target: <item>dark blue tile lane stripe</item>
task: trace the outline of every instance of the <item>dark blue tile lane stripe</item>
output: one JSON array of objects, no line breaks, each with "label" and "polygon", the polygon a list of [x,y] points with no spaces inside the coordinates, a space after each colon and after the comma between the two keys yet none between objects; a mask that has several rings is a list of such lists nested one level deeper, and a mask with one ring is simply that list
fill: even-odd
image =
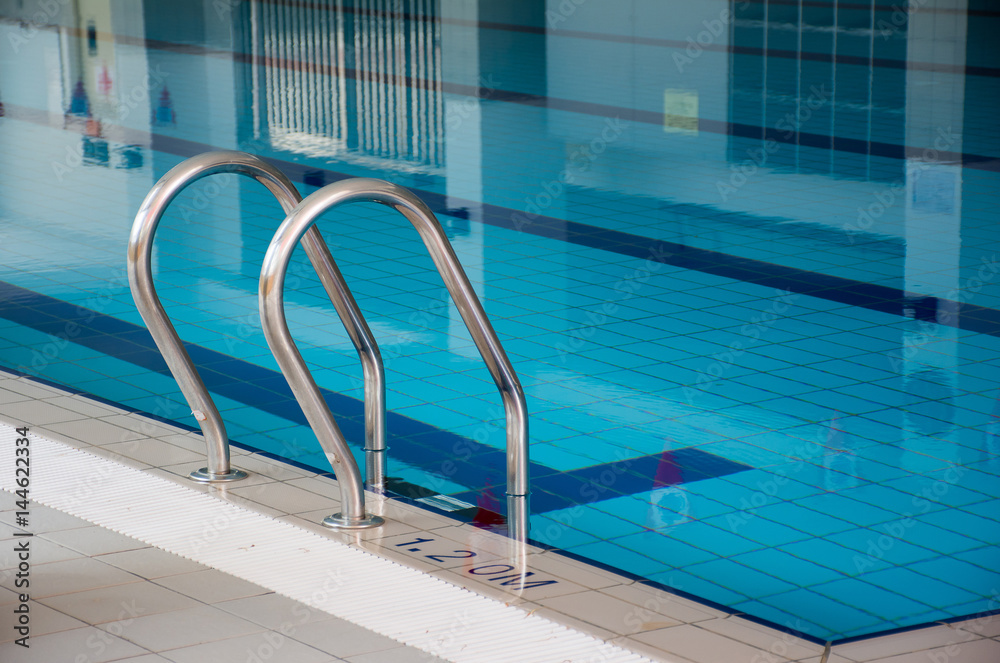
[{"label": "dark blue tile lane stripe", "polygon": [[[754,468],[725,459],[692,447],[672,451],[546,475],[532,479],[531,513],[543,513],[617,498],[664,487],[724,476]],[[475,491],[454,495],[459,499],[474,503],[479,493]],[[485,477],[489,486],[502,492],[503,486],[496,477]]]},{"label": "dark blue tile lane stripe", "polygon": [[[833,276],[693,247],[541,215],[530,218],[523,213],[499,206],[464,201],[469,207],[482,207],[482,221],[489,225],[510,229],[641,259],[645,259],[746,282],[896,315],[903,315],[908,304],[905,292],[901,289]],[[961,314],[936,321],[940,324],[991,335],[1000,335],[1000,311],[967,303],[960,305],[952,303]],[[456,200],[434,192],[415,191],[436,214],[447,214],[448,202],[455,204]],[[331,182],[350,177],[343,173],[327,172],[326,181]],[[293,164],[271,159],[279,168],[292,170]]]},{"label": "dark blue tile lane stripe", "polygon": [[[669,593],[675,594],[728,613],[733,613],[730,607],[652,580],[623,569],[569,551],[565,551],[541,541],[529,540],[531,544],[546,550],[551,550],[556,554],[580,561],[632,579],[637,583],[658,588]],[[194,427],[153,414],[137,410],[87,392],[26,373],[9,367],[7,370],[43,384],[85,396],[112,406],[123,407],[128,410],[167,424],[177,425],[193,432],[199,432]],[[1000,609],[930,622],[833,641],[829,644],[836,645],[865,640],[886,635],[920,630],[941,623],[949,624],[966,621],[975,616],[980,617],[1000,615]],[[740,614],[743,618],[824,646],[828,641],[798,631],[786,625],[747,614]],[[264,456],[280,460],[308,471],[316,471],[315,467],[281,457],[269,452],[257,452]],[[425,504],[403,497],[401,499],[425,509],[438,510]],[[233,445],[253,451],[253,449],[234,441]]]},{"label": "dark blue tile lane stripe", "polygon": [[[412,189],[437,214],[447,214],[455,206],[481,210],[482,221],[487,224],[641,259],[648,259],[680,267],[896,315],[904,315],[908,303],[903,290],[730,255],[542,215],[529,215],[514,209],[472,201],[460,201],[435,192]],[[944,325],[1000,337],[1000,311],[986,307],[939,300],[960,314],[937,322]],[[181,157],[190,157],[219,148],[210,145],[161,135],[123,129],[124,139],[140,144],[149,144],[152,149]],[[292,180],[317,186],[348,178],[352,175],[273,158],[267,158]],[[62,117],[33,109],[9,105],[8,115],[40,124],[62,127]]]},{"label": "dark blue tile lane stripe", "polygon": [[[171,375],[146,328],[0,281],[0,317],[45,333],[49,333],[165,376]],[[506,459],[504,452],[391,411],[386,413],[391,458],[419,467],[430,474],[470,487],[473,498],[482,488],[498,486],[502,494]],[[205,385],[214,393],[307,427],[308,423],[283,376],[274,371],[194,344],[184,343],[193,360],[198,365]],[[606,476],[614,476],[613,492],[602,498],[648,491],[663,459],[659,454],[597,465],[563,474],[536,462],[529,463],[530,476],[540,495],[536,501],[547,510],[578,504],[555,498],[566,493],[566,486],[581,487],[587,481],[599,487],[607,483]],[[693,481],[752,468],[692,449],[672,452],[671,461],[679,466],[683,481]],[[364,440],[364,404],[360,400],[326,389],[321,390],[347,440]],[[453,472],[447,470],[452,464],[460,468]],[[469,454],[467,462],[455,460]],[[329,472],[329,468],[313,468],[320,472]]]},{"label": "dark blue tile lane stripe", "polygon": [[[437,214],[446,214],[455,206],[481,210],[482,221],[487,224],[641,259],[646,259],[724,277],[895,315],[903,315],[908,303],[903,290],[722,253],[542,215],[531,215],[505,207],[472,201],[459,201],[439,193],[412,189]],[[939,300],[961,313],[947,319],[936,320],[939,324],[1000,337],[1000,311],[986,307]],[[294,182],[305,183],[308,178],[313,186],[332,183],[353,176],[348,174],[278,159],[268,158]],[[217,148],[206,144],[155,134],[142,134],[155,150],[181,157],[191,157]]]},{"label": "dark blue tile lane stripe", "polygon": [[[903,315],[908,303],[903,290],[722,253],[542,215],[530,215],[505,207],[472,201],[459,201],[439,193],[412,189],[437,214],[446,214],[455,206],[481,210],[482,221],[486,224],[638,258],[651,260],[715,275],[895,315]],[[939,324],[1000,337],[1000,311],[986,307],[939,300],[961,313],[948,319],[936,320]],[[348,174],[278,159],[267,158],[293,181],[303,183],[308,179],[314,187],[353,177]],[[151,143],[151,149],[181,157],[191,157],[217,148],[206,144],[155,134],[143,134]]]}]

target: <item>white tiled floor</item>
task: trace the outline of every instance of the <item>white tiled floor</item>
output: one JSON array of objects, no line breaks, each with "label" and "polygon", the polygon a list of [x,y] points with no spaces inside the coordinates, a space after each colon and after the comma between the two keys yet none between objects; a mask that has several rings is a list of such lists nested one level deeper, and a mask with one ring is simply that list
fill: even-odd
[{"label": "white tiled floor", "polygon": [[[433,663],[440,659],[239,579],[43,506],[32,505],[32,551],[29,649],[15,644],[15,571],[11,553],[4,552],[0,581],[0,659],[5,663],[141,662],[168,661],[176,663],[245,663],[252,661],[311,663],[346,661],[354,663],[400,663],[406,661]],[[0,512],[0,542],[13,549],[12,511]]]},{"label": "white tiled floor", "polygon": [[[675,663],[936,663],[997,663],[1000,659],[1000,615],[837,646],[824,662],[823,647],[548,551],[528,547],[524,565],[540,578],[556,579],[559,583],[517,593],[469,573],[464,559],[428,560],[427,549],[415,553],[396,545],[415,536],[435,540],[443,549],[476,550],[479,562],[492,563],[509,554],[507,539],[397,501],[383,504],[387,526],[351,536],[328,531],[317,523],[338,507],[336,482],[264,457],[234,449],[234,464],[253,473],[248,480],[226,486],[195,485],[184,478],[190,470],[203,465],[203,442],[195,435],[24,378],[0,377],[0,420],[31,427],[34,433],[117,461],[404,564],[657,660]],[[12,644],[11,611],[12,553],[0,549],[0,631],[0,661],[74,661],[71,655],[84,654],[86,661],[220,661],[325,661],[347,660],[357,663],[433,661],[438,659],[239,579],[48,508],[33,507],[33,612],[30,656]],[[0,513],[0,542],[11,537],[12,512]]]}]

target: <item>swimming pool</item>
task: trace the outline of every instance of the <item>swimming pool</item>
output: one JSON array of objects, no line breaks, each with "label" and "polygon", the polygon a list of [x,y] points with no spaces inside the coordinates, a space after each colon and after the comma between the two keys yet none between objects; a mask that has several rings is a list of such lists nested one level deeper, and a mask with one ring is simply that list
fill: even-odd
[{"label": "swimming pool", "polygon": [[[175,163],[208,149],[244,149],[272,159],[307,193],[346,176],[378,176],[411,188],[439,215],[525,386],[531,415],[532,527],[538,541],[820,640],[840,640],[992,611],[998,607],[1000,520],[998,366],[997,145],[991,110],[999,95],[989,30],[999,16],[985,4],[945,10],[927,2],[901,19],[896,8],[848,3],[534,3],[513,10],[502,3],[378,2],[311,4],[277,2],[148,3],[139,11],[109,3],[50,13],[40,5],[4,11],[0,135],[3,161],[0,364],[181,423],[195,424],[146,333],[128,291],[123,262],[128,229],[145,192]],[[502,508],[504,432],[500,399],[418,238],[405,220],[376,206],[354,205],[325,216],[320,226],[382,347],[388,381],[390,488],[413,497],[441,494],[485,510]],[[173,204],[158,233],[154,268],[159,292],[238,443],[321,469],[327,464],[266,347],[257,316],[257,279],[266,244],[283,216],[262,186],[222,175],[196,183]],[[287,296],[292,331],[348,438],[357,448],[363,436],[360,371],[354,351],[313,273],[298,254]]]}]

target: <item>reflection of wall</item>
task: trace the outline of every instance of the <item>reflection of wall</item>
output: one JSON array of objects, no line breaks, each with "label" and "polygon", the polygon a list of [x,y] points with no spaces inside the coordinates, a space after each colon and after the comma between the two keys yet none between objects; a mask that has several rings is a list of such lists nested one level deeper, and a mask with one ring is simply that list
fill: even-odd
[{"label": "reflection of wall", "polygon": [[[856,3],[718,2],[689,3],[631,0],[625,9],[583,4],[562,17],[563,2],[548,0],[547,11],[561,16],[546,36],[548,94],[555,98],[663,113],[663,125],[631,121],[622,136],[576,180],[576,186],[708,207],[759,219],[759,228],[773,227],[776,220],[809,223],[818,240],[850,245],[855,252],[872,237],[845,237],[845,228],[854,227],[894,241],[888,252],[897,256],[906,221],[902,195],[871,225],[853,209],[802,210],[793,204],[776,208],[773,200],[799,200],[800,191],[824,188],[865,208],[876,201],[890,182],[905,188],[906,173],[901,160],[879,158],[870,151],[871,141],[903,145],[907,111],[904,101],[905,67],[872,67],[871,58],[907,59],[907,24],[881,35],[878,21],[891,20],[894,11],[863,9]],[[571,149],[588,143],[602,130],[601,119],[581,115],[555,124],[546,133]],[[854,140],[869,150],[814,149],[800,133]],[[767,143],[760,137],[763,129],[781,132],[783,140],[759,168],[757,158]],[[740,130],[729,136],[718,129],[727,123]],[[698,130],[698,122],[716,123],[713,131]],[[574,32],[604,35],[605,39],[572,36]],[[821,139],[816,147],[829,148],[829,142]]]},{"label": "reflection of wall", "polygon": [[132,170],[143,165],[142,149],[135,145],[113,145],[123,141],[121,127],[147,129],[151,110],[150,96],[153,92],[147,65],[145,49],[139,44],[121,41],[121,37],[141,35],[143,31],[143,19],[138,5],[120,0],[76,0],[72,5],[73,23],[64,30],[61,37],[61,71],[64,109],[67,125],[76,125],[81,134],[84,163]]},{"label": "reflection of wall", "polygon": [[[140,5],[129,0],[67,0],[63,2],[36,1],[0,2],[0,8],[9,26],[5,43],[15,64],[7,69],[4,94],[8,103],[47,110],[51,113],[64,116],[66,126],[81,134],[73,151],[88,165],[133,169],[143,165],[142,148],[127,143],[118,127],[147,128],[150,109],[150,90],[144,48],[138,44],[121,41],[120,37],[142,36],[143,26]],[[42,65],[40,72],[35,72],[35,65]]]},{"label": "reflection of wall", "polygon": [[[806,172],[827,173],[858,180],[898,180],[904,175],[901,169],[872,168],[871,153],[829,151],[829,160],[817,161],[814,151],[799,150],[799,132],[865,142],[872,140],[902,145],[904,136],[903,88],[906,70],[875,65],[872,59],[906,60],[907,25],[898,21],[899,12],[838,0],[825,4],[816,3],[798,4],[767,0],[749,3],[731,0],[735,17],[732,34],[734,48],[763,49],[765,53],[742,54],[738,49],[732,54],[731,122],[791,133],[796,137],[769,160],[769,166],[797,173]],[[746,140],[732,139],[732,161],[745,160]],[[821,102],[810,108],[811,98]]]},{"label": "reflection of wall", "polygon": [[[933,69],[909,68],[906,72],[906,99],[905,144],[914,148],[906,158],[905,221],[906,256],[905,265],[905,289],[912,303],[912,316],[928,320],[954,320],[962,313],[956,300],[974,302],[979,289],[962,277],[962,207],[963,169],[941,152],[963,153],[966,76],[954,73],[965,69],[968,24],[966,0],[928,0],[927,4],[909,15],[906,60],[937,65]],[[957,328],[916,323],[905,332],[901,350],[907,392],[929,399],[921,408],[922,417],[908,416],[903,424],[915,435],[932,435],[956,441],[954,396],[959,386],[957,365],[962,351]],[[934,8],[946,8],[953,11],[934,12]],[[976,255],[969,261],[979,266]]]},{"label": "reflection of wall", "polygon": [[[27,0],[6,16],[25,19],[0,21],[0,68],[3,72],[2,91],[7,113],[0,123],[0,151],[17,157],[0,163],[0,180],[6,183],[0,201],[0,215],[13,221],[5,225],[1,245],[17,254],[6,254],[7,263],[23,260],[33,274],[49,274],[54,283],[62,281],[65,270],[77,268],[114,276],[124,273],[123,256],[130,221],[153,181],[134,171],[149,159],[145,147],[125,143],[116,128],[121,119],[121,89],[145,85],[145,61],[140,48],[118,43],[110,35],[142,34],[142,21],[130,1],[46,3]],[[115,71],[113,85],[91,112],[91,121],[68,116],[73,92],[78,81],[90,97],[89,86],[97,84],[93,65],[105,59]],[[99,249],[53,254],[51,238],[86,236]],[[63,191],[66,204],[65,213],[53,213],[49,202],[38,199],[38,181]],[[148,128],[148,97],[137,95],[135,117]],[[91,55],[86,30],[88,20],[95,20],[96,53]],[[45,16],[50,26],[30,32],[25,28],[34,16]],[[39,113],[63,120],[67,127],[38,125]]]},{"label": "reflection of wall", "polygon": [[[194,56],[182,48],[150,48],[147,52],[149,70],[165,79],[150,92],[154,102],[158,104],[163,84],[168,86],[174,109],[180,109],[172,121],[157,114],[157,120],[150,130],[158,136],[188,140],[222,149],[241,149],[238,139],[237,91],[245,65],[236,59],[228,57]],[[242,177],[214,176],[194,183],[179,195],[168,211],[158,233],[164,241],[177,232],[187,242],[190,235],[185,233],[184,224],[197,224],[205,245],[212,247],[204,259],[208,263],[228,267],[246,262],[248,273],[259,272],[259,253],[248,263],[241,214],[244,203],[241,192],[243,186],[260,187],[257,183]],[[244,20],[242,10],[250,3],[206,2],[195,0],[174,0],[170,2],[144,2],[142,6],[147,31],[144,37],[151,40],[160,39],[179,44],[205,44],[223,51],[233,49],[234,28]],[[178,163],[178,156],[166,152],[152,152],[152,174],[155,181]],[[258,238],[253,247],[260,251]]]},{"label": "reflection of wall", "polygon": [[[268,135],[272,147],[317,157],[369,160],[373,165],[384,159],[407,164],[417,171],[434,171],[444,163],[440,145],[443,129],[444,102],[441,87],[441,30],[437,0],[407,0],[402,4],[385,0],[361,0],[346,12],[342,0],[320,9],[281,3],[255,3],[252,42],[255,55],[268,64],[253,75],[260,78],[253,104],[257,135]],[[406,20],[398,11],[429,16],[426,20]]]},{"label": "reflection of wall", "polygon": [[116,43],[107,36],[113,34],[112,17],[112,8],[109,0],[76,0],[77,27],[84,32],[83,38],[75,40],[75,46],[67,55],[76,65],[65,72],[75,71],[79,78],[71,83],[82,81],[89,98],[91,113],[100,118],[118,117],[118,95],[120,82],[117,73],[117,59],[115,51]]},{"label": "reflection of wall", "polygon": [[[694,145],[697,123],[690,114],[723,121],[726,116],[730,64],[726,51],[730,42],[727,2],[689,2],[685,0],[631,0],[615,3],[586,3],[579,6],[557,0],[546,1],[548,33],[546,39],[547,94],[555,98],[624,107],[664,114],[665,122],[660,126],[638,123],[615,144],[661,159],[689,156],[701,159],[724,155],[721,141],[713,145],[711,138]],[[593,137],[572,131],[577,122],[559,122],[550,132],[572,144],[588,143]],[[690,52],[663,44],[685,42],[699,38],[709,47]],[[608,39],[579,38],[572,33],[607,35]]]}]

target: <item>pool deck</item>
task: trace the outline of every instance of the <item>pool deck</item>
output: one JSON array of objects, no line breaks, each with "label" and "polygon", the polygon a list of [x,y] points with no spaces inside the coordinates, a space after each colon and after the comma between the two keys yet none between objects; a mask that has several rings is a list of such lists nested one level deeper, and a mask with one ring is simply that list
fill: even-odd
[{"label": "pool deck", "polygon": [[[0,428],[11,442],[0,446],[13,459],[13,427],[29,426],[32,442],[32,501],[28,530],[33,534],[30,650],[15,645],[16,559],[15,495],[0,504],[0,607],[0,660],[7,661],[253,661],[349,661],[357,663],[490,660],[663,661],[682,663],[927,663],[991,663],[1000,660],[1000,614],[827,647],[741,618],[548,550],[529,546],[520,551],[505,537],[412,504],[368,495],[370,509],[388,519],[382,528],[347,534],[332,532],[318,523],[339,508],[336,480],[233,447],[233,464],[252,473],[248,479],[228,485],[196,485],[185,478],[188,472],[204,465],[204,443],[197,434],[26,378],[0,372]],[[321,556],[352,555],[349,561],[380,575],[398,572],[400,580],[360,595],[366,611],[338,600],[316,600],[317,580],[306,583],[300,597],[286,579]],[[189,503],[206,506],[204,513],[190,512],[190,524],[202,533],[202,545],[192,545],[190,536],[171,544],[171,527],[144,527],[166,512],[145,513],[138,495],[100,492],[111,479],[101,468],[120,470],[121,481],[145,481],[150,491],[165,490],[164,509]],[[289,541],[303,539],[284,573],[260,557],[241,566],[239,550],[268,546],[276,526]],[[417,592],[416,599],[450,617],[426,629],[416,617],[382,618],[408,592]],[[472,601],[470,610],[504,615],[504,633],[491,633],[448,602]],[[239,532],[216,527],[219,518],[241,519]],[[135,500],[135,514],[129,506],[115,510],[113,500]],[[350,580],[337,579],[337,592],[350,594]],[[12,468],[0,480],[5,491],[13,487]],[[535,636],[552,648],[548,653],[529,644]],[[589,654],[560,652],[562,642]]]}]

